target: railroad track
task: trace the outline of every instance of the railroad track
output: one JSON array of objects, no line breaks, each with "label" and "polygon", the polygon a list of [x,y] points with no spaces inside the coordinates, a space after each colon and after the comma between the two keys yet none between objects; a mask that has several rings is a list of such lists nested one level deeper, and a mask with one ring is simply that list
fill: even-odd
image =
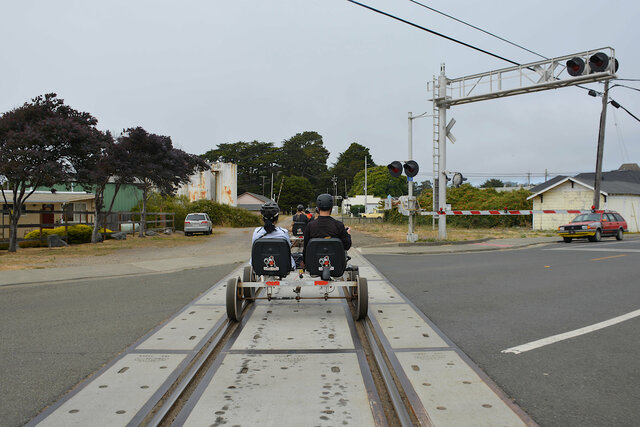
[{"label": "railroad track", "polygon": [[[239,268],[165,323],[143,337],[120,356],[85,381],[27,425],[116,425],[139,426],[224,425],[451,425],[476,424],[478,417],[504,425],[534,425],[533,421],[507,399],[501,391],[362,257],[356,256],[361,276],[368,278],[370,298],[369,319],[353,321],[352,308],[346,299],[263,301],[245,304],[242,322],[228,321],[225,309],[225,284],[228,278],[242,274]],[[302,289],[312,294],[315,289]]]}]

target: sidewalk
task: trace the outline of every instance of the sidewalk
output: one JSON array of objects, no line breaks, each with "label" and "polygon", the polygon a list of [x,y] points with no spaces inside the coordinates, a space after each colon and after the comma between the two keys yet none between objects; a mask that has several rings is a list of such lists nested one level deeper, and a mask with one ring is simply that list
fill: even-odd
[{"label": "sidewalk", "polygon": [[[112,264],[96,264],[84,266],[6,271],[0,272],[0,286],[42,283],[83,279],[114,277],[132,275],[176,272],[190,269],[208,267],[217,265],[248,262],[249,256],[249,246],[248,241],[246,247],[230,249],[223,244],[223,254],[214,254],[210,252],[196,256],[192,254],[180,254],[176,256],[175,251],[163,251],[163,257],[159,259],[141,260],[134,260]],[[414,255],[427,254],[457,253],[514,249],[535,245],[559,242],[559,237],[547,237],[485,240],[469,242],[452,242],[443,244],[438,242],[409,244],[405,243],[392,243],[373,246],[355,247],[363,255],[376,254]]]}]

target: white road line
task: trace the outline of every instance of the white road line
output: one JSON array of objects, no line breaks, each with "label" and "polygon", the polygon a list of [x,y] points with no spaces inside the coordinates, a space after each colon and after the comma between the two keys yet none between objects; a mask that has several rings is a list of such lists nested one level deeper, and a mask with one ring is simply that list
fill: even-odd
[{"label": "white road line", "polygon": [[605,252],[629,252],[640,253],[640,249],[612,249],[599,247],[599,248],[576,247],[572,248],[566,247],[556,248],[546,249],[544,250],[557,251],[582,251]]},{"label": "white road line", "polygon": [[518,354],[574,337],[592,332],[640,316],[640,309],[602,322],[601,322],[582,328],[535,341],[501,351],[501,353],[511,353]]}]

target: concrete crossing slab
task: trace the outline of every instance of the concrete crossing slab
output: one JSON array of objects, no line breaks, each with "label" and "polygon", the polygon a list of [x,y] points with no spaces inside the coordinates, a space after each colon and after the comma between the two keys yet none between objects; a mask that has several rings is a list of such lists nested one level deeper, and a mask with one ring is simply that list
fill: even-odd
[{"label": "concrete crossing slab", "polygon": [[39,426],[64,427],[79,426],[84,427],[94,425],[111,426],[123,426],[127,424],[169,377],[185,358],[186,354],[127,354],[110,368],[104,372],[39,423]]},{"label": "concrete crossing slab", "polygon": [[186,351],[193,350],[197,345],[214,326],[219,320],[226,316],[226,308],[221,306],[198,306],[192,305],[184,310],[177,316],[152,335],[137,347],[137,350],[182,350]]},{"label": "concrete crossing slab", "polygon": [[366,426],[375,425],[366,388],[361,373],[356,353],[309,354],[228,354],[225,358],[184,423],[185,426],[222,425],[258,426],[262,425],[293,426],[332,426],[343,425]]},{"label": "concrete crossing slab", "polygon": [[369,309],[369,316],[375,318],[379,324],[384,335],[393,349],[418,348],[433,348],[450,347],[423,319],[409,304],[372,304]]},{"label": "concrete crossing slab", "polygon": [[214,287],[205,293],[199,298],[193,304],[206,304],[225,305],[226,285],[224,284],[220,284]]},{"label": "concrete crossing slab", "polygon": [[479,427],[508,426],[522,426],[526,425],[503,400],[502,401],[463,359],[453,349],[443,351],[403,352],[395,353],[406,375],[426,410],[434,426]]},{"label": "concrete crossing slab", "polygon": [[322,302],[285,303],[278,301],[270,303],[258,303],[255,308],[250,320],[243,328],[240,334],[232,346],[232,350],[300,350],[323,349],[355,349],[347,318],[351,314],[346,311],[344,304]]},{"label": "concrete crossing slab", "polygon": [[403,297],[385,281],[379,280],[367,280],[368,284],[369,302],[370,304],[381,303],[404,303]]}]

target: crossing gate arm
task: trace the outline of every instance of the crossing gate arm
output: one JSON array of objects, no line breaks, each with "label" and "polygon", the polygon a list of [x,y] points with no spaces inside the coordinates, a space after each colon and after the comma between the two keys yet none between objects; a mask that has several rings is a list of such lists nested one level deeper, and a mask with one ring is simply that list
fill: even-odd
[{"label": "crossing gate arm", "polygon": [[587,210],[506,210],[466,210],[434,211],[424,211],[420,212],[420,215],[428,216],[441,215],[459,216],[466,215],[491,215],[495,216],[510,215],[522,215],[545,214],[569,214],[598,213],[605,212],[601,210],[597,211]]}]

